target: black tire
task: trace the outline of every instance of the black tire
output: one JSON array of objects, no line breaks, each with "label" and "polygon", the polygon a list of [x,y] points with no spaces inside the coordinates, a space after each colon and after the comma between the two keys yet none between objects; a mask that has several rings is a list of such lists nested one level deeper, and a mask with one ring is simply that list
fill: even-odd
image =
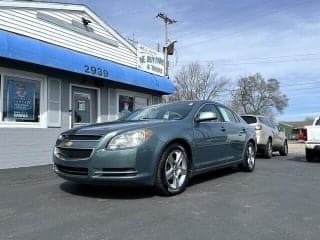
[{"label": "black tire", "polygon": [[[157,171],[155,187],[158,194],[164,196],[170,196],[178,194],[182,192],[186,189],[190,175],[190,160],[188,155],[186,151],[182,145],[178,144],[173,144],[168,146],[162,154],[159,162]],[[170,184],[170,180],[168,180],[166,172],[170,170],[170,169],[166,171],[166,168],[171,166],[169,162],[170,162],[169,158],[170,156],[174,156],[175,152],[181,152],[184,156],[186,159],[185,163],[186,163],[184,168],[183,171],[184,172],[180,177],[185,174],[184,182],[183,182],[180,187],[178,182],[176,185],[179,185],[175,188],[171,186],[175,184]],[[173,177],[173,179],[177,179],[174,181],[177,181],[178,177],[176,174],[178,175],[179,168],[176,166],[174,170]],[[180,168],[180,169],[182,173],[182,168]]]},{"label": "black tire", "polygon": [[287,141],[285,141],[283,146],[281,150],[279,152],[281,156],[287,156],[288,154],[288,145]]},{"label": "black tire", "polygon": [[265,146],[265,148],[264,157],[269,159],[272,158],[272,151],[273,153],[272,146],[272,142],[270,138]]},{"label": "black tire", "polygon": [[305,148],[307,149],[305,149],[306,155],[306,161],[309,162],[313,162],[314,160],[314,154],[313,150]]},{"label": "black tire", "polygon": [[[253,171],[255,167],[256,157],[256,149],[253,143],[252,142],[248,142],[248,143],[245,150],[244,154],[243,161],[240,165],[241,170],[247,172],[251,172]],[[249,157],[253,157],[253,162],[251,162]],[[254,152],[250,152],[250,149],[252,151]],[[252,154],[254,155],[251,155]]]}]

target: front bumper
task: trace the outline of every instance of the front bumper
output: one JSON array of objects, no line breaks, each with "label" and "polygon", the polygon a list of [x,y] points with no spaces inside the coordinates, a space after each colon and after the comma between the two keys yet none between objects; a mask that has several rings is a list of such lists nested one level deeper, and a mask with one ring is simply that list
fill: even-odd
[{"label": "front bumper", "polygon": [[96,151],[87,159],[61,159],[55,153],[53,156],[54,170],[57,175],[67,180],[80,183],[93,184],[118,185],[153,185],[155,177],[155,169],[157,160],[154,151],[150,148],[131,148],[133,149],[113,150],[100,149]]},{"label": "front bumper", "polygon": [[320,143],[318,142],[306,142],[305,147],[307,148],[305,149],[310,149],[316,151],[320,151]]}]

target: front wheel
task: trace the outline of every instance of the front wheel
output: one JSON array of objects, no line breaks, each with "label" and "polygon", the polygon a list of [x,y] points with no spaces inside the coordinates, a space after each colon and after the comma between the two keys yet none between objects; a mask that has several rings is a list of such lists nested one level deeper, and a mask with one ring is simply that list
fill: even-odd
[{"label": "front wheel", "polygon": [[179,144],[172,144],[164,151],[161,157],[157,171],[156,182],[156,189],[159,194],[167,196],[178,194],[185,190],[189,179],[189,161],[188,156],[183,146]]},{"label": "front wheel", "polygon": [[249,142],[246,147],[246,148],[243,161],[241,165],[240,165],[242,170],[244,171],[251,172],[254,170],[255,166],[255,161],[256,153],[254,144],[251,142]]}]

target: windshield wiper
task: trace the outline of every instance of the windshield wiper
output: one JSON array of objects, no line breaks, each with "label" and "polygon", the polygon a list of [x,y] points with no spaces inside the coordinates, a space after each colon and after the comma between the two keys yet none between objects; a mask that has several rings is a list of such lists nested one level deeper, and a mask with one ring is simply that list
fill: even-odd
[{"label": "windshield wiper", "polygon": [[157,119],[158,118],[145,117],[143,117],[138,119],[143,120]]}]

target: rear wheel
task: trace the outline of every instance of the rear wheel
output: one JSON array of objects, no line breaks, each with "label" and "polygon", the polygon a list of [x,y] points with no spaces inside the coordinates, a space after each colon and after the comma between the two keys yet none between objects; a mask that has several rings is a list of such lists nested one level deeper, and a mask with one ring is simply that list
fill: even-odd
[{"label": "rear wheel", "polygon": [[288,154],[288,145],[287,141],[285,141],[283,146],[281,150],[279,152],[281,156],[287,156]]},{"label": "rear wheel", "polygon": [[156,182],[156,189],[159,194],[167,196],[174,195],[180,193],[184,191],[187,185],[189,178],[189,161],[188,156],[183,146],[179,144],[172,144],[164,151],[161,157],[157,171]]},{"label": "rear wheel", "polygon": [[269,159],[272,157],[272,151],[273,153],[272,147],[272,143],[271,139],[269,139],[265,147],[265,151],[264,156]]},{"label": "rear wheel", "polygon": [[315,161],[314,160],[314,154],[313,150],[305,148],[307,149],[305,149],[306,155],[306,161],[311,162]]},{"label": "rear wheel", "polygon": [[242,170],[244,171],[251,172],[254,170],[255,166],[255,160],[256,154],[255,147],[252,142],[249,142],[247,145],[242,164],[240,165]]}]

